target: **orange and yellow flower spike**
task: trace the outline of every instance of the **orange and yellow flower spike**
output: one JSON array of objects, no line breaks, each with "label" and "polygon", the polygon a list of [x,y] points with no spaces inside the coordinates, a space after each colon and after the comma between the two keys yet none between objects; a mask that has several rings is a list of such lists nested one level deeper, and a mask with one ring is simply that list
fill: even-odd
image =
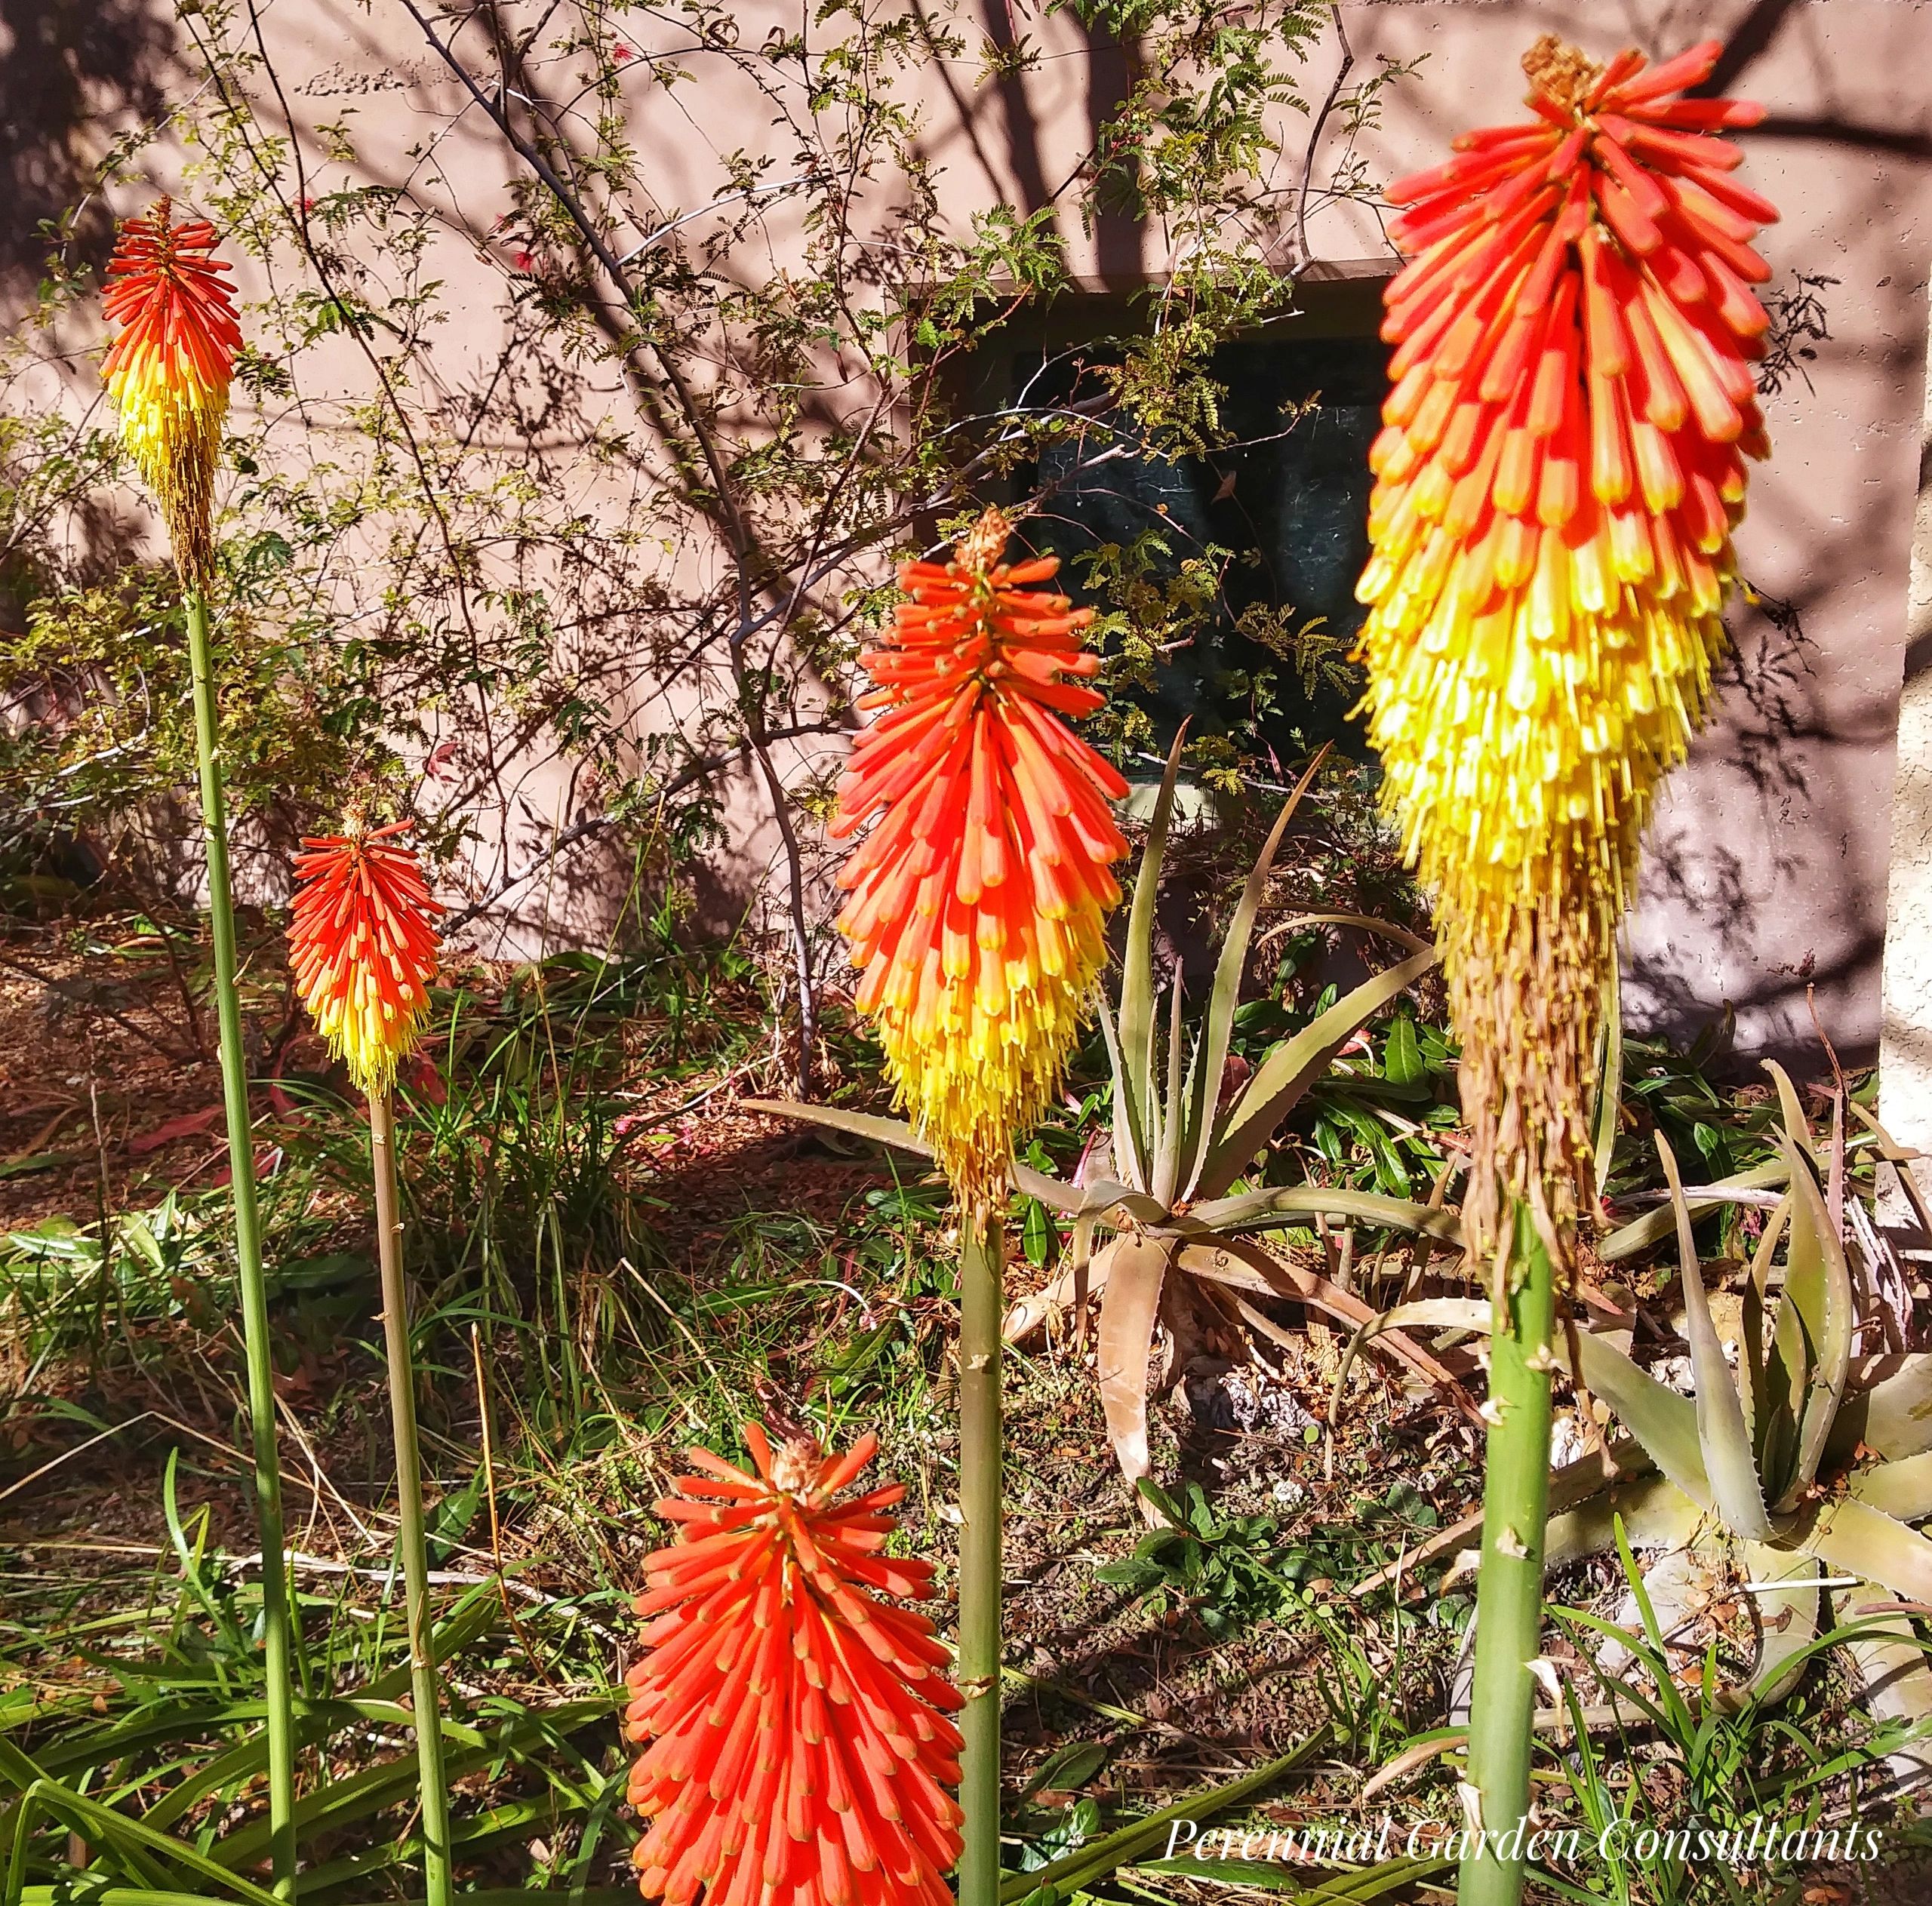
[{"label": "orange and yellow flower spike", "polygon": [[1761,116],[1746,103],[1675,96],[1709,76],[1721,46],[1712,41],[1654,68],[1631,51],[1599,67],[1548,35],[1524,57],[1532,121],[1463,134],[1448,162],[1395,186],[1393,238],[1409,259],[1386,294],[1392,385],[1372,454],[1371,556],[1361,580],[1369,724],[1407,850],[1436,895],[1456,1016],[1464,1038],[1462,1093],[1476,1144],[1468,1214],[1478,1241],[1494,1237],[1500,1197],[1550,1184],[1564,1199],[1589,1154],[1584,1109],[1602,991],[1657,785],[1702,722],[1724,636],[1719,611],[1736,568],[1729,534],[1744,510],[1746,460],[1768,451],[1752,378],[1767,319],[1752,288],[1769,275],[1750,241],[1776,211],[1733,177],[1742,154],[1719,134]]},{"label": "orange and yellow flower spike", "polygon": [[773,1449],[761,1425],[743,1431],[758,1471],[752,1475],[700,1449],[686,1453],[702,1474],[676,1478],[675,1488],[703,1502],[660,1501],[657,1512],[685,1524],[677,1543],[646,1558],[648,1591],[636,1603],[648,1652],[628,1673],[627,1737],[651,1744],[632,1769],[628,1797],[651,1824],[632,1855],[643,1894],[687,1906],[703,1890],[707,1906],[949,1906],[945,1875],[960,1854],[960,1809],[945,1788],[958,1782],[960,1736],[949,1717],[961,1703],[943,1672],[949,1655],[927,1619],[894,1603],[932,1594],[933,1564],[883,1554],[904,1486],[893,1484],[834,1503],[877,1453],[877,1437],[867,1434],[844,1456],[827,1456],[807,1438]]},{"label": "orange and yellow flower spike", "polygon": [[104,313],[122,328],[103,363],[103,380],[118,412],[123,437],[144,478],[162,503],[178,568],[188,586],[205,587],[212,563],[212,492],[217,454],[235,357],[242,341],[227,275],[232,266],[212,256],[217,235],[205,220],[171,224],[170,200],[163,197],[149,216],[125,221],[108,266]]},{"label": "orange and yellow flower spike", "polygon": [[1003,1195],[1013,1134],[1049,1102],[1103,955],[1104,916],[1120,896],[1111,865],[1127,849],[1108,806],[1126,792],[1124,779],[1066,724],[1103,705],[1102,695],[1080,683],[1101,666],[1082,643],[1094,612],[1037,587],[1057,573],[1057,558],[1002,564],[1011,525],[989,508],[944,565],[915,561],[900,569],[901,601],[889,638],[862,659],[875,686],[859,706],[884,712],[858,738],[831,832],[841,838],[874,822],[839,875],[851,897],[838,922],[863,974],[857,1002],[877,1022],[892,1082],[970,1211],[988,1209]]},{"label": "orange and yellow flower spike", "polygon": [[334,1053],[345,1062],[356,1087],[373,1098],[388,1090],[400,1060],[414,1047],[429,1003],[427,988],[436,969],[438,941],[435,919],[443,910],[432,896],[413,847],[404,837],[413,824],[405,820],[367,832],[354,827],[343,835],[305,839],[294,865],[298,884],[293,900],[289,942],[295,986]]}]

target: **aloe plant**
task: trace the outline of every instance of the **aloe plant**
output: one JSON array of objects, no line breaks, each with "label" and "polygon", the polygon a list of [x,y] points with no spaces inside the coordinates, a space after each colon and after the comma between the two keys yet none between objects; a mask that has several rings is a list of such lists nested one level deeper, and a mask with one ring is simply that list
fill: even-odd
[{"label": "aloe plant", "polygon": [[[1185,1335],[1189,1312],[1175,1292],[1177,1280],[1196,1280],[1226,1292],[1236,1315],[1265,1334],[1275,1327],[1248,1300],[1282,1296],[1312,1303],[1358,1327],[1374,1314],[1361,1299],[1258,1247],[1255,1234],[1325,1218],[1357,1225],[1410,1231],[1460,1248],[1459,1221],[1441,1207],[1344,1187],[1300,1185],[1240,1189],[1258,1155],[1363,1024],[1437,964],[1434,948],[1402,928],[1347,915],[1310,915],[1310,919],[1358,925],[1401,943],[1407,957],[1349,992],[1266,1054],[1237,1093],[1222,1093],[1242,979],[1270,872],[1288,824],[1320,766],[1319,757],[1288,798],[1248,878],[1223,938],[1206,1006],[1190,1032],[1177,974],[1162,1002],[1155,977],[1155,915],[1179,763],[1178,742],[1167,764],[1130,905],[1117,1000],[1097,1006],[1113,1072],[1110,1165],[1081,1185],[1016,1162],[1014,1186],[1072,1222],[1071,1262],[1060,1282],[1081,1301],[1099,1292],[1099,1376],[1109,1437],[1124,1475],[1133,1483],[1151,1473],[1146,1422],[1148,1363],[1158,1322]],[[903,1121],[791,1102],[752,1101],[750,1108],[811,1120],[929,1156],[913,1127]],[[1447,1375],[1426,1353],[1401,1341],[1394,1347],[1433,1378]]]},{"label": "aloe plant", "polygon": [[[1786,1692],[1825,1617],[1823,1582],[1828,1574],[1848,1585],[1846,1604],[1932,1602],[1932,1541],[1911,1525],[1932,1514],[1932,1355],[1913,1354],[1862,1361],[1853,1354],[1857,1301],[1842,1237],[1833,1222],[1812,1139],[1789,1077],[1771,1065],[1782,1106],[1776,1177],[1788,1186],[1760,1238],[1743,1290],[1737,1368],[1728,1364],[1711,1311],[1692,1233],[1693,1210],[1667,1142],[1657,1139],[1676,1237],[1693,1395],[1671,1389],[1605,1337],[1580,1332],[1556,1339],[1574,1377],[1614,1410],[1628,1437],[1615,1445],[1611,1477],[1595,1456],[1557,1473],[1544,1560],[1549,1568],[1615,1548],[1620,1520],[1633,1545],[1730,1566],[1753,1582],[1764,1640],[1756,1670],[1746,1684],[1718,1692],[1727,1707]],[[1866,1619],[1847,1631],[1847,1645],[1886,1712],[1932,1717],[1932,1671],[1903,1624]],[[1386,1325],[1488,1329],[1487,1305],[1440,1299],[1395,1308],[1359,1332],[1349,1352]],[[1897,1772],[1921,1775],[1930,1762],[1894,1757]],[[1577,1486],[1595,1466],[1597,1486]],[[1774,1274],[1783,1249],[1782,1284]]]}]

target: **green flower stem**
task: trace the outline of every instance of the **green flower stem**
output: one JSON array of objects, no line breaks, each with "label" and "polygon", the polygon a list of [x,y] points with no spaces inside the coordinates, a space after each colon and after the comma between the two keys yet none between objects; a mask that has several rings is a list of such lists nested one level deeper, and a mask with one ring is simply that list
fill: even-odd
[{"label": "green flower stem", "polygon": [[440,1687],[433,1649],[408,1299],[403,1268],[391,1097],[386,1090],[368,1096],[383,1326],[395,1461],[401,1554],[403,1563],[414,1732],[417,1745],[420,1812],[425,1848],[423,1864],[426,1906],[448,1906],[452,1895],[448,1788],[443,1763]]},{"label": "green flower stem", "polygon": [[247,1075],[237,984],[236,936],[231,890],[217,711],[211,666],[208,608],[204,592],[192,586],[184,591],[207,861],[214,981],[252,1441],[254,1491],[261,1554],[272,1883],[278,1897],[293,1898],[296,1872],[294,1695],[291,1622],[266,1290],[263,1272]]},{"label": "green flower stem", "polygon": [[961,1366],[960,1537],[958,1670],[961,1693],[963,1850],[958,1870],[958,1906],[998,1906],[1000,1890],[1001,1594],[1001,1303],[1004,1234],[998,1213],[967,1213],[962,1223]]},{"label": "green flower stem", "polygon": [[1524,1884],[1536,1683],[1528,1664],[1539,1655],[1543,1615],[1543,1576],[1549,1480],[1555,1269],[1527,1206],[1519,1202],[1514,1212],[1514,1238],[1507,1274],[1495,1291],[1489,1394],[1494,1410],[1488,1433],[1467,1778],[1480,1797],[1482,1833],[1460,1871],[1459,1906],[1518,1906]]}]

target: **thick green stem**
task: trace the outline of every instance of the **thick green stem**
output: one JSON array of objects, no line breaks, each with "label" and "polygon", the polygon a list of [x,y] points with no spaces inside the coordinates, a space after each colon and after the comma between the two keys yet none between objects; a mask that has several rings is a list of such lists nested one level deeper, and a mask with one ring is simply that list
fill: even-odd
[{"label": "thick green stem", "polygon": [[1539,1655],[1543,1608],[1543,1576],[1549,1465],[1555,1267],[1526,1204],[1515,1207],[1513,1246],[1494,1298],[1482,1538],[1467,1777],[1479,1797],[1482,1832],[1460,1870],[1459,1906],[1517,1906],[1523,1890],[1536,1681],[1528,1664]]},{"label": "thick green stem", "polygon": [[402,1261],[392,1103],[387,1091],[371,1094],[368,1100],[384,1333],[395,1458],[400,1545],[403,1566],[414,1730],[417,1745],[426,1898],[429,1906],[448,1906],[452,1895],[448,1788],[443,1766],[439,1684],[433,1649],[409,1309]]},{"label": "thick green stem", "polygon": [[1004,1237],[996,1213],[969,1214],[962,1226],[961,1370],[961,1531],[958,1669],[965,1704],[961,1718],[964,1849],[958,1871],[958,1906],[997,1906],[1000,1890],[1001,1591],[1001,1296]]},{"label": "thick green stem", "polygon": [[274,1892],[281,1898],[293,1898],[296,1868],[294,1686],[288,1580],[285,1557],[268,1307],[262,1254],[247,1074],[237,983],[236,938],[229,876],[217,710],[211,664],[208,605],[202,590],[189,587],[185,597],[201,794],[205,834],[214,982],[252,1440],[254,1488],[262,1569],[272,1859]]}]

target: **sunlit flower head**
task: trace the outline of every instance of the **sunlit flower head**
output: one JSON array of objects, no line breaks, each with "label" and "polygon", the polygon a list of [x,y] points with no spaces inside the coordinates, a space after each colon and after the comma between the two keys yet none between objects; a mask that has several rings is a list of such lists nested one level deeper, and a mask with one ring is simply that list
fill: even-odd
[{"label": "sunlit flower head", "polygon": [[989,508],[946,564],[906,564],[893,630],[862,662],[876,686],[859,705],[881,712],[857,739],[831,832],[842,838],[871,824],[839,876],[851,897],[838,922],[863,974],[857,1001],[875,1020],[894,1084],[970,1209],[1002,1197],[1013,1135],[1049,1102],[1103,958],[1104,915],[1120,897],[1111,865],[1126,850],[1108,804],[1126,792],[1124,779],[1067,724],[1103,705],[1103,696],[1083,683],[1100,665],[1082,645],[1093,613],[1036,586],[1053,578],[1057,558],[1003,564],[1009,522]]},{"label": "sunlit flower head", "polygon": [[373,1096],[389,1089],[400,1060],[413,1050],[429,1007],[428,986],[436,970],[438,942],[435,920],[443,910],[431,896],[403,821],[374,829],[304,841],[294,865],[297,881],[288,936],[296,988],[334,1053],[344,1061],[357,1088]]},{"label": "sunlit flower head", "polygon": [[1632,51],[1599,67],[1547,35],[1525,57],[1533,121],[1463,134],[1447,163],[1395,186],[1393,237],[1410,259],[1386,293],[1392,385],[1372,454],[1371,556],[1361,581],[1369,724],[1408,850],[1436,894],[1456,1014],[1463,1039],[1463,1096],[1476,1143],[1469,1214],[1478,1240],[1493,1235],[1497,1191],[1574,1181],[1588,1151],[1585,1108],[1602,989],[1657,785],[1702,721],[1724,635],[1718,616],[1735,566],[1729,534],[1743,512],[1746,460],[1768,451],[1752,374],[1768,320],[1751,288],[1769,275],[1749,242],[1775,210],[1732,177],[1742,154],[1719,134],[1761,116],[1746,103],[1675,96],[1710,75],[1721,46],[1711,42],[1653,69]]},{"label": "sunlit flower head", "polygon": [[686,1453],[701,1474],[676,1478],[674,1487],[698,1501],[660,1501],[657,1512],[684,1524],[677,1543],[646,1558],[645,1656],[628,1674],[627,1737],[650,1743],[631,1771],[628,1797],[651,1825],[632,1855],[644,1895],[686,1906],[704,1889],[707,1906],[948,1906],[945,1877],[959,1854],[961,1811],[946,1789],[958,1782],[960,1735],[949,1717],[961,1703],[943,1672],[949,1655],[925,1618],[894,1604],[931,1595],[933,1564],[884,1554],[903,1486],[894,1484],[835,1502],[877,1452],[870,1434],[839,1457],[802,1438],[774,1450],[760,1425],[743,1431],[757,1471],[750,1474],[700,1449]]},{"label": "sunlit flower head", "polygon": [[212,561],[212,490],[221,429],[241,337],[227,276],[232,267],[212,256],[217,235],[207,221],[171,223],[170,201],[164,197],[150,215],[123,222],[108,268],[104,315],[121,327],[103,363],[105,383],[118,412],[123,437],[144,478],[162,505],[178,568],[190,585],[205,584]]}]

